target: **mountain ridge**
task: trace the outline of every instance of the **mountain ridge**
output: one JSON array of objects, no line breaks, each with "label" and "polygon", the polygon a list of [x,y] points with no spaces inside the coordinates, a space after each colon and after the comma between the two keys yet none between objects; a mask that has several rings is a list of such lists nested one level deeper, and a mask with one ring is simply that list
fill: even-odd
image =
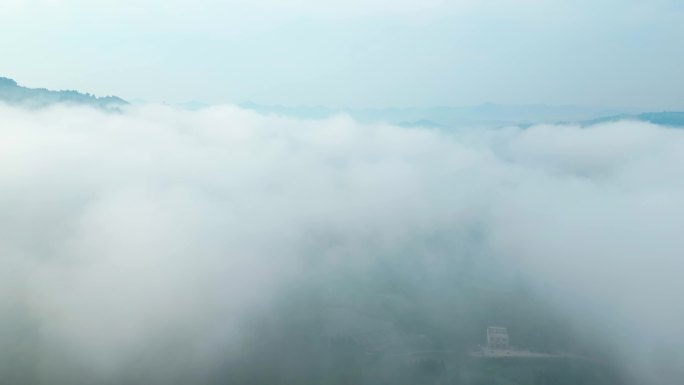
[{"label": "mountain ridge", "polygon": [[24,105],[32,107],[43,107],[54,104],[62,103],[67,104],[88,105],[100,108],[109,109],[115,109],[118,107],[129,104],[127,101],[117,96],[107,96],[99,97],[89,93],[84,93],[74,90],[49,90],[45,88],[30,88],[21,86],[13,79],[5,77],[0,77],[0,101],[12,105]]}]

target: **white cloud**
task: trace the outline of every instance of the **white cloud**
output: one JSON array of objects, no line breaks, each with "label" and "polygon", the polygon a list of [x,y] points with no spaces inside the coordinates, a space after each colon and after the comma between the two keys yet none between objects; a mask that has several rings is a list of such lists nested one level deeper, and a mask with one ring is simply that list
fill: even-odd
[{"label": "white cloud", "polygon": [[680,253],[684,245],[678,230],[684,226],[684,132],[636,122],[621,122],[585,128],[571,126],[446,133],[357,123],[343,116],[320,122],[261,116],[232,107],[217,107],[193,113],[148,105],[113,114],[75,107],[56,107],[37,111],[0,107],[0,283],[0,306],[4,313],[23,310],[41,329],[37,357],[89,368],[101,375],[115,372],[166,332],[186,337],[198,357],[211,356],[216,348],[236,345],[244,316],[269,308],[274,295],[313,263],[333,266],[364,265],[378,256],[398,253],[405,245],[423,242],[435,233],[483,225],[491,250],[547,288],[550,297],[565,296],[564,306],[571,308],[587,303],[607,309],[606,321],[628,320],[618,328],[635,333],[633,339],[666,342],[670,331],[684,316],[679,273],[684,266]]}]

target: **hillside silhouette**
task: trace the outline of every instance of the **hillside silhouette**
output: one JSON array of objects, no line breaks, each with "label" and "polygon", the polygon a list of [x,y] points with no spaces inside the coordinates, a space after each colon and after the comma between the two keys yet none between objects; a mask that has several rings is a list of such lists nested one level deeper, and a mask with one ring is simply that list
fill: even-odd
[{"label": "hillside silhouette", "polygon": [[0,77],[0,101],[12,105],[23,105],[31,107],[42,107],[58,103],[67,104],[88,105],[100,108],[110,109],[129,104],[122,98],[115,96],[108,96],[100,97],[87,93],[83,93],[73,90],[62,90],[56,91],[43,88],[29,88],[19,85],[15,80],[4,77]]}]

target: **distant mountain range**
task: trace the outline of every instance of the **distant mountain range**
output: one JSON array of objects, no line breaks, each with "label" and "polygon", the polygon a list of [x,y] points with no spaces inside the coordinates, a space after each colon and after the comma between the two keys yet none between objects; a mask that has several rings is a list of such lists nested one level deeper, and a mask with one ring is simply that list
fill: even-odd
[{"label": "distant mountain range", "polygon": [[490,103],[467,107],[390,108],[332,108],[319,106],[309,107],[292,107],[273,105],[264,105],[248,102],[240,104],[241,107],[265,114],[271,114],[308,119],[320,119],[342,114],[348,115],[361,122],[376,122],[381,121],[406,127],[451,128],[466,127],[481,127],[526,126],[543,123],[553,123],[565,121],[579,122],[603,117],[637,113],[642,111],[576,106],[550,106],[541,104],[531,105],[502,105]]},{"label": "distant mountain range", "polygon": [[674,127],[684,127],[684,112],[645,112],[626,109],[612,109],[577,106],[520,105],[512,106],[489,103],[470,107],[393,108],[363,109],[338,109],[319,106],[311,107],[292,107],[273,105],[264,105],[248,102],[238,106],[261,113],[308,119],[322,119],[341,114],[348,115],[361,122],[385,122],[405,127],[442,128],[477,127],[493,127],[516,126],[527,127],[538,124],[578,124],[583,126],[621,120],[636,120]]},{"label": "distant mountain range", "polygon": [[29,88],[18,85],[15,80],[3,77],[0,77],[0,101],[12,105],[24,105],[32,107],[41,107],[57,103],[88,105],[106,109],[113,109],[128,104],[124,99],[114,96],[97,97],[91,94],[70,90],[53,91],[42,88]]},{"label": "distant mountain range", "polygon": [[665,126],[674,127],[684,127],[684,111],[666,111],[664,112],[651,112],[636,114],[621,114],[612,116],[602,117],[581,122],[580,123],[584,126],[615,121],[626,120],[633,120],[642,121]]},{"label": "distant mountain range", "polygon": [[[277,115],[302,119],[323,119],[343,114],[362,122],[385,122],[405,127],[416,127],[440,129],[466,127],[493,127],[516,126],[527,127],[537,124],[577,124],[585,126],[602,123],[623,120],[638,120],[671,127],[684,127],[684,112],[673,111],[661,112],[646,112],[627,109],[616,109],[574,106],[552,106],[540,104],[530,105],[502,105],[489,103],[468,107],[385,108],[335,108],[320,106],[310,106],[296,107],[276,105],[264,105],[251,102],[237,104],[242,108],[252,110],[261,114]],[[98,97],[94,95],[71,90],[54,91],[43,88],[29,88],[18,85],[15,80],[0,76],[0,102],[15,105],[19,104],[34,107],[40,107],[58,103],[88,105],[111,110],[130,103],[117,96]],[[198,110],[211,106],[203,102],[193,101],[173,106],[189,110]]]}]

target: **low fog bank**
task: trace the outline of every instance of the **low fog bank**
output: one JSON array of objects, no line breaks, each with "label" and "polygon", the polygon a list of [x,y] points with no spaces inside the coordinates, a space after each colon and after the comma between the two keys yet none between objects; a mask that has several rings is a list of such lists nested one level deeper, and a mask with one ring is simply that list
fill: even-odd
[{"label": "low fog bank", "polygon": [[[486,326],[507,326],[513,345],[536,352],[571,354],[583,363],[555,367],[535,381],[550,384],[681,383],[684,351],[678,339],[684,308],[682,279],[684,239],[684,131],[638,122],[615,122],[587,127],[568,126],[442,131],[358,123],[344,116],[317,121],[267,116],[225,105],[191,112],[160,106],[128,107],[115,115],[90,108],[56,106],[35,111],[0,105],[0,349],[0,382],[13,384],[360,383],[512,383],[528,374],[471,362],[467,352],[483,343]],[[449,359],[413,359],[412,353],[448,351]]]}]

